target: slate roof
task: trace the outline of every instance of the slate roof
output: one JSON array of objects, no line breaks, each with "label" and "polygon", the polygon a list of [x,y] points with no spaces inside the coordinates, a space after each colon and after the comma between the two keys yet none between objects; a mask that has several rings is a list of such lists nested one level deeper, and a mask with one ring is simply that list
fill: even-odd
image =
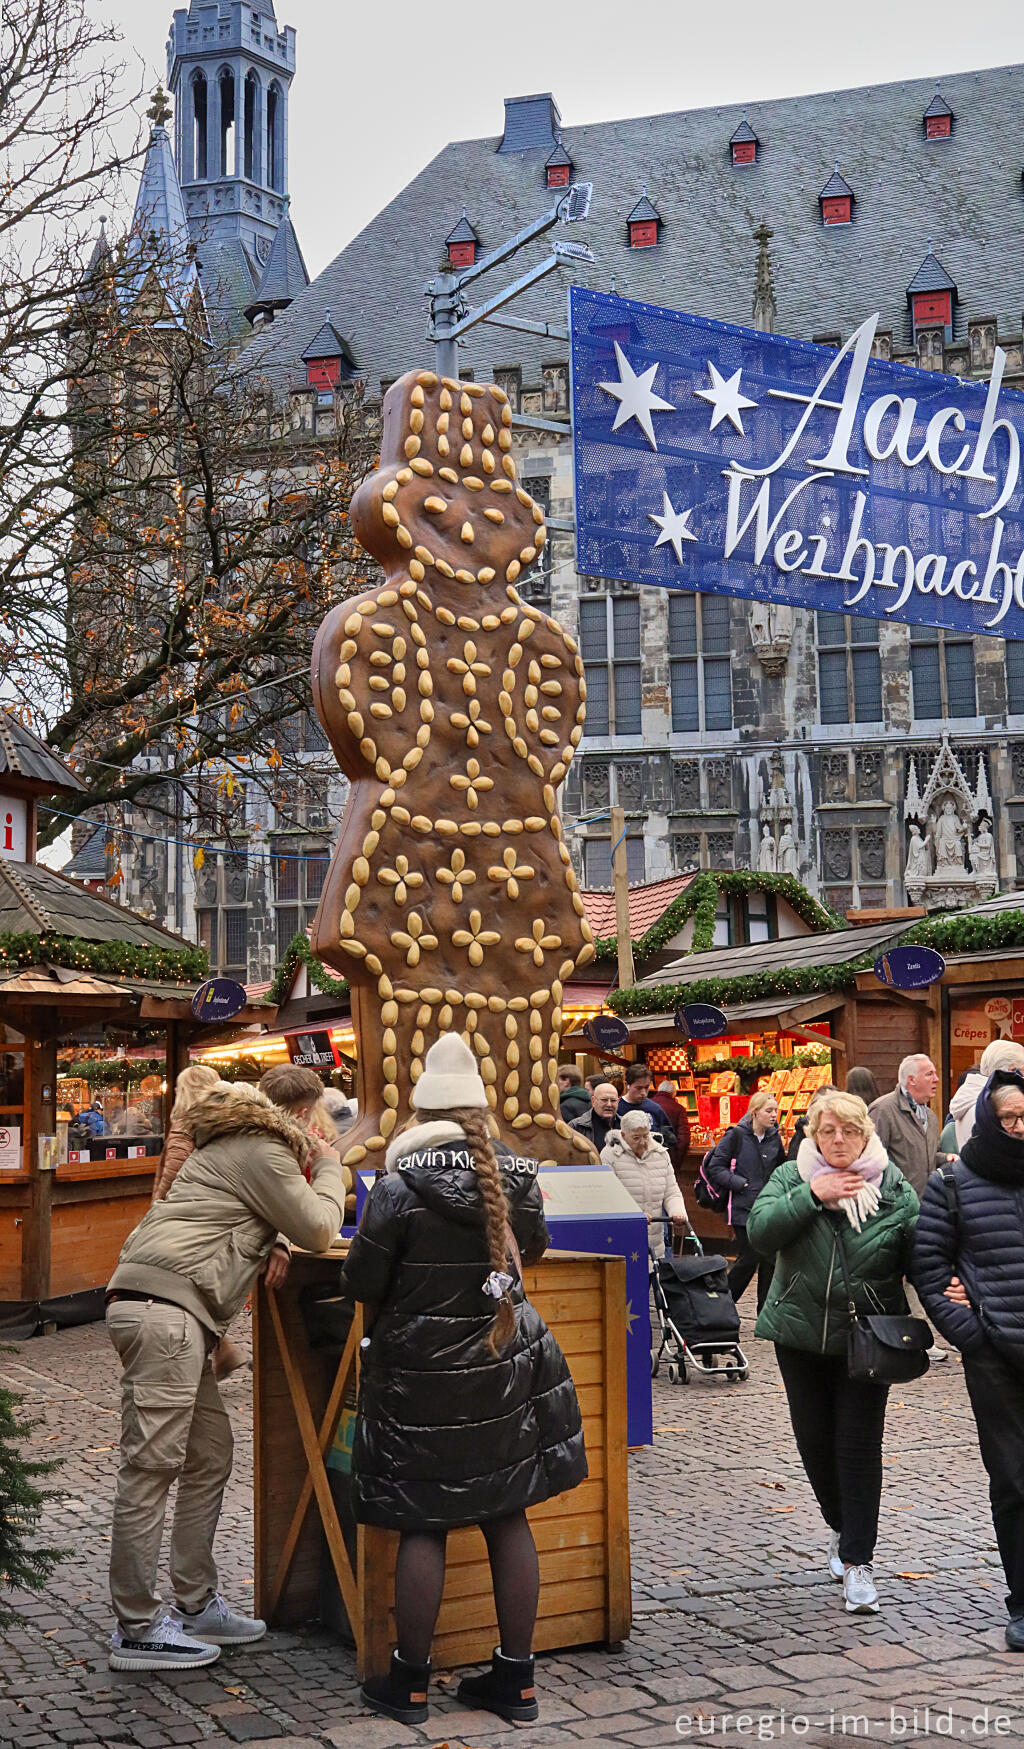
[{"label": "slate roof", "polygon": [[953,116],[952,109],[940,92],[936,91],[935,95],[924,112],[924,119],[948,115]]},{"label": "slate roof", "polygon": [[[1008,153],[1008,118],[1019,116],[1024,67],[1014,66],[944,77],[941,83],[959,118],[952,150],[938,152],[923,138],[921,118],[935,91],[935,78],[561,128],[578,180],[594,182],[590,217],[570,234],[593,247],[596,264],[572,263],[577,283],[635,298],[749,326],[757,256],[751,233],[763,218],[772,228],[779,333],[805,338],[824,331],[846,334],[874,311],[900,344],[912,343],[905,294],[908,280],[932,237],[960,287],[962,333],[968,313],[996,314],[1001,335],[1021,332],[1020,266],[1024,226],[1019,160]],[[440,259],[454,201],[467,202],[489,243],[513,234],[545,209],[543,166],[554,139],[534,149],[498,151],[498,138],[451,142],[352,240],[254,345],[286,385],[330,304],[351,340],[357,368],[373,393],[404,370],[433,364],[433,348],[426,339],[423,285]],[[503,366],[521,364],[526,381],[539,381],[541,366],[566,355],[559,346],[481,324],[460,347],[460,362],[483,381]],[[857,226],[822,228],[818,203],[821,169],[839,150],[857,194]],[[666,224],[657,250],[629,251],[622,221],[643,178]],[[567,274],[562,270],[517,303],[523,316],[564,326]],[[744,115],[760,139],[757,167],[733,167],[727,140]],[[473,302],[481,301],[509,282],[508,264],[474,283]],[[543,237],[516,257],[516,272],[544,258],[551,239]]]},{"label": "slate roof", "polygon": [[[640,988],[654,988],[665,984],[686,983],[708,976],[728,978],[754,973],[790,970],[805,967],[840,966],[869,953],[878,954],[911,926],[911,920],[892,921],[843,931],[825,932],[727,948],[719,948],[678,958],[638,981]],[[801,998],[794,996],[781,999],[786,1007],[796,1005]]]},{"label": "slate roof", "polygon": [[661,223],[661,216],[648,197],[645,183],[641,197],[627,216],[627,224],[653,221]]},{"label": "slate roof", "polygon": [[0,709],[0,778],[5,773],[31,781],[44,787],[50,792],[85,792],[87,787],[45,744],[8,711]]},{"label": "slate roof", "polygon": [[561,166],[567,166],[571,168],[572,160],[559,137],[554,148],[545,161],[545,168]]},{"label": "slate roof", "polygon": [[100,824],[88,837],[73,856],[63,864],[60,871],[64,876],[81,881],[100,879],[106,877],[106,845],[110,829]]},{"label": "slate roof", "polygon": [[237,342],[252,334],[243,312],[252,304],[261,274],[257,264],[252,260],[239,237],[215,237],[212,233],[204,236],[197,223],[195,231],[196,263],[205,298],[207,316],[211,329],[217,337]]},{"label": "slate roof", "polygon": [[302,356],[303,361],[317,358],[340,357],[351,363],[351,354],[347,342],[338,332],[328,314],[326,319]]},{"label": "slate roof", "polygon": [[42,864],[22,864],[0,859],[0,932],[53,933],[80,937],[91,942],[120,941],[138,945],[180,950],[193,945]]},{"label": "slate roof", "polygon": [[908,302],[913,294],[946,290],[958,291],[955,283],[929,246],[928,252],[907,288]]},{"label": "slate roof", "polygon": [[309,283],[309,277],[290,215],[286,213],[277,230],[253,302],[245,312],[246,317],[251,321],[256,312],[262,310],[272,312],[286,307]]},{"label": "slate roof", "polygon": [[505,129],[497,150],[503,153],[514,153],[553,145],[558,135],[561,119],[557,104],[551,92],[505,99]]},{"label": "slate roof", "polygon": [[840,173],[837,160],[835,164],[833,173],[819,195],[819,199],[822,200],[839,197],[845,197],[854,198],[854,191]]},{"label": "slate roof", "polygon": [[446,245],[471,242],[476,244],[479,240],[476,230],[468,220],[465,205],[460,219],[444,239]]},{"label": "slate roof", "polygon": [[758,143],[758,137],[745,118],[736,128],[728,140],[730,145],[742,143]]},{"label": "slate roof", "polygon": [[150,270],[148,237],[154,232],[163,241],[158,270],[165,295],[173,309],[185,311],[199,286],[199,278],[193,253],[182,193],[174,160],[170,137],[165,127],[158,124],[151,128],[127,246],[128,261],[139,258],[139,270],[127,282],[129,297],[138,295]]}]

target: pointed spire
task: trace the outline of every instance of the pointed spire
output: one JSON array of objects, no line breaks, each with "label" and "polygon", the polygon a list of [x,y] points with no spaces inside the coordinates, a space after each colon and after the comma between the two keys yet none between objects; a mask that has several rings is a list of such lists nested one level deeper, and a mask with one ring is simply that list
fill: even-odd
[{"label": "pointed spire", "polygon": [[984,750],[979,755],[978,778],[975,795],[977,815],[984,814],[991,818],[992,806],[987,777],[986,764]]},{"label": "pointed spire", "polygon": [[286,200],[285,213],[277,230],[253,301],[243,313],[252,324],[261,313],[265,321],[272,321],[276,314],[288,307],[310,282],[308,274]]},{"label": "pointed spire", "polygon": [[769,243],[774,234],[763,219],[752,235],[759,247],[752,311],[754,326],[763,332],[774,333],[777,308]]},{"label": "pointed spire", "polygon": [[152,124],[127,245],[127,263],[137,262],[137,272],[128,278],[127,297],[132,300],[138,297],[149,274],[155,272],[173,314],[184,315],[194,295],[201,295],[193,247],[190,239],[184,203],[169,136],[163,123],[170,114],[162,88],[158,86],[149,114]]}]

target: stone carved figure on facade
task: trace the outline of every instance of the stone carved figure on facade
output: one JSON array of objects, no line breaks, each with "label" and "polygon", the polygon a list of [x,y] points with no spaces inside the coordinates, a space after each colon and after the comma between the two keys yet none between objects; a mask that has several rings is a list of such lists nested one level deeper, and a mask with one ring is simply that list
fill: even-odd
[{"label": "stone carved figure on facade", "polygon": [[763,828],[762,836],[758,849],[757,866],[758,872],[773,873],[777,872],[777,849],[775,840],[770,826],[766,823]]},{"label": "stone carved figure on facade", "polygon": [[[909,757],[904,810],[912,834],[904,883],[910,903],[943,908],[961,906],[990,897],[999,889],[994,837],[991,831],[992,807],[984,750],[977,750],[974,760],[956,755],[944,735],[922,790],[919,778],[919,762],[927,756]],[[934,853],[934,869],[914,853],[913,827],[915,823],[925,844],[929,836]],[[978,834],[972,839],[972,826]]]},{"label": "stone carved figure on facade", "polygon": [[799,854],[796,840],[788,822],[784,827],[778,842],[776,855],[777,873],[799,877]]},{"label": "stone carved figure on facade", "polygon": [[752,647],[767,676],[779,676],[785,672],[792,643],[793,629],[793,609],[786,604],[756,601],[751,604],[748,614],[748,626]]},{"label": "stone carved figure on facade", "polygon": [[978,877],[995,876],[997,872],[994,841],[989,822],[983,818],[979,823],[979,830],[975,838],[971,841],[969,850],[971,869]]},{"label": "stone carved figure on facade", "polygon": [[909,830],[910,834],[904,880],[908,883],[928,878],[932,872],[931,846],[932,842],[930,833],[922,836],[920,828],[916,822],[912,822]]},{"label": "stone carved figure on facade", "polygon": [[558,811],[556,793],[584,730],[584,673],[575,642],[552,617],[522,601],[515,583],[546,541],[542,513],[516,479],[507,395],[494,386],[448,380],[423,370],[400,377],[385,397],[380,466],[352,499],[352,526],[387,574],[383,585],[334,608],[320,627],[313,658],[314,700],[336,756],[353,785],[310,939],[314,953],[349,977],[359,1047],[356,1126],[345,1136],[345,1162],[381,1166],[388,1140],[410,1115],[410,1096],[430,1044],[444,1031],[461,1031],[479,1058],[493,1129],[517,1151],[558,1163],[591,1157],[560,1117],[556,1081],[564,983],[595,951]]},{"label": "stone carved figure on facade", "polygon": [[963,840],[967,829],[962,824],[953,799],[947,799],[934,826],[934,841],[936,860],[936,871],[951,868],[963,868]]}]

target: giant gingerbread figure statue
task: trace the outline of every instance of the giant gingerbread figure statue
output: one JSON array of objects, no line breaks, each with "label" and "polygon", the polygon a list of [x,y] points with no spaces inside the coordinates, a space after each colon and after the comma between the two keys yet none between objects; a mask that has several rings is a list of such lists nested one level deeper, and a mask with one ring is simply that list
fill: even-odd
[{"label": "giant gingerbread figure statue", "polygon": [[410,1114],[409,1097],[431,1042],[451,1028],[463,1031],[478,1055],[495,1129],[513,1148],[547,1162],[588,1159],[590,1147],[559,1118],[555,1078],[565,980],[594,953],[558,813],[555,793],[582,734],[584,686],[576,644],[551,617],[523,601],[514,585],[546,541],[542,512],[516,480],[507,398],[497,387],[452,381],[423,370],[403,376],[385,396],[381,464],[352,500],[354,530],[386,570],[385,585],[333,609],[320,628],[312,662],[316,707],[352,789],[313,930],[313,951],[349,977],[359,1054],[357,1127],[346,1133],[345,1163],[381,1166],[388,1137]]}]

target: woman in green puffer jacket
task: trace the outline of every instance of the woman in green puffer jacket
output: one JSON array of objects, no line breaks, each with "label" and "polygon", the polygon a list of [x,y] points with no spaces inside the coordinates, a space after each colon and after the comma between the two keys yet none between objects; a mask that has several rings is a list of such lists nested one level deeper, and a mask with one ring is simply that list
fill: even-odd
[{"label": "woman in green puffer jacket", "polygon": [[882,1444],[888,1384],[849,1378],[846,1350],[851,1318],[836,1237],[841,1228],[856,1309],[860,1313],[907,1313],[903,1282],[910,1259],[919,1201],[912,1187],[886,1155],[862,1099],[834,1091],[814,1103],[796,1160],[778,1167],[748,1215],[748,1240],[755,1250],[776,1259],[773,1279],[755,1334],[774,1342],[799,1454],[831,1535],[828,1562],[833,1577],[843,1582],[845,1607],[850,1613],[877,1613],[879,1605],[872,1572],[882,1481]]}]

